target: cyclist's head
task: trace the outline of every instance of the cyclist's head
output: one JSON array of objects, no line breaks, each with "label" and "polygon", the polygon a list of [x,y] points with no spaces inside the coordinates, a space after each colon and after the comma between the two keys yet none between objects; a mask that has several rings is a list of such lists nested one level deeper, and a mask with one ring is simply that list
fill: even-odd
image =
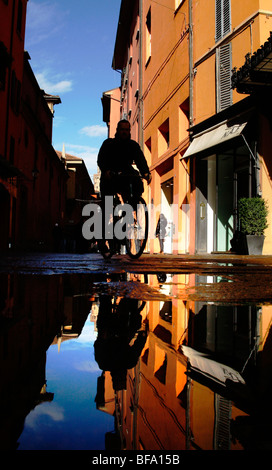
[{"label": "cyclist's head", "polygon": [[130,131],[131,130],[129,121],[125,119],[123,119],[119,121],[117,125],[116,136],[118,136],[120,139],[125,140],[130,139],[131,136]]}]

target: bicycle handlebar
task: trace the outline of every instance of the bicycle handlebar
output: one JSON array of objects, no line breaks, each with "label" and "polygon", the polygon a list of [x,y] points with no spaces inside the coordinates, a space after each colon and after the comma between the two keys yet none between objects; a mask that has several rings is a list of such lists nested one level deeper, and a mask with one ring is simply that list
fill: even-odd
[{"label": "bicycle handlebar", "polygon": [[[120,171],[116,172],[112,170],[107,170],[113,175],[128,177],[140,177],[143,181],[143,179],[147,181],[148,183],[148,185],[151,181],[151,172],[147,173],[143,176],[139,173],[137,174],[127,173]],[[146,174],[146,178],[145,176]]]}]

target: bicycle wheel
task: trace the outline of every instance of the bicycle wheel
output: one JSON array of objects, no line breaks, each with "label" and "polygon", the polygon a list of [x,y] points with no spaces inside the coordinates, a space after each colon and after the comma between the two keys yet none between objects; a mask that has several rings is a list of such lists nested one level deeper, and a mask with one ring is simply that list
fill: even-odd
[{"label": "bicycle wheel", "polygon": [[148,213],[146,204],[143,198],[141,196],[137,202],[137,206],[134,204],[133,218],[134,222],[127,228],[126,239],[126,247],[128,255],[132,258],[139,258],[143,252],[145,248],[148,236]]}]

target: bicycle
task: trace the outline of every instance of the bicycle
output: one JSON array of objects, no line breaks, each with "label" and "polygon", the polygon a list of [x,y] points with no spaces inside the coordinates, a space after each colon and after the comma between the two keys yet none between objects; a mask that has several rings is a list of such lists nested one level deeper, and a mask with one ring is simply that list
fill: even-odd
[{"label": "bicycle", "polygon": [[[115,254],[119,254],[122,250],[122,246],[125,246],[127,253],[131,258],[136,259],[142,255],[146,246],[148,235],[148,212],[146,202],[142,196],[133,196],[132,191],[132,183],[129,184],[130,193],[126,200],[122,201],[119,195],[115,194],[113,197],[112,218],[109,222],[108,228],[112,235],[110,238],[106,238],[100,242],[100,252],[105,259],[109,259]],[[120,235],[120,229],[125,223],[125,236],[121,239],[116,237],[116,230],[117,224],[119,224],[118,229]],[[127,175],[120,173],[116,174],[123,177],[131,177],[134,175]],[[106,245],[106,249],[101,249],[102,244]]]}]

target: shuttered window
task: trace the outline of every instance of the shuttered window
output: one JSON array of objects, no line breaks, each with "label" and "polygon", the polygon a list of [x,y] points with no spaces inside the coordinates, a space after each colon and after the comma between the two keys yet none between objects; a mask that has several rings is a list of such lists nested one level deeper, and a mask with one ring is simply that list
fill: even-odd
[{"label": "shuttered window", "polygon": [[228,33],[231,31],[231,13],[230,0],[215,0],[215,18],[216,22],[215,33],[215,40],[216,42],[226,35]]},{"label": "shuttered window", "polygon": [[231,420],[232,405],[230,401],[225,398],[215,394],[215,417],[214,440],[214,450],[230,450],[231,434],[230,428]]},{"label": "shuttered window", "polygon": [[231,71],[232,69],[232,52],[231,43],[222,46],[217,49],[217,85],[217,112],[221,111],[232,105]]}]

